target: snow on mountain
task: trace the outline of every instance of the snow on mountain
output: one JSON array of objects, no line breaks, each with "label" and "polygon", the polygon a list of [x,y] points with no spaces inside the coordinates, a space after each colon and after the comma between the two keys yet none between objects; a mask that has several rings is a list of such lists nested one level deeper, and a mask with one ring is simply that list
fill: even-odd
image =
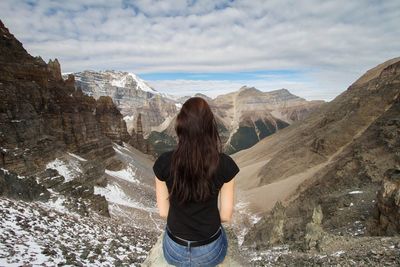
[{"label": "snow on mountain", "polygon": [[111,85],[119,87],[129,87],[133,85],[136,85],[136,89],[148,92],[150,92],[154,94],[160,94],[159,92],[155,90],[151,87],[143,80],[136,75],[132,73],[123,72],[107,71],[112,76]]},{"label": "snow on mountain", "polygon": [[[110,90],[107,87],[111,86],[121,88],[126,88],[148,92],[154,95],[161,95],[161,93],[157,91],[150,86],[143,80],[134,73],[110,70],[96,72],[88,70],[83,72],[73,73],[73,74],[78,85],[81,83],[85,84],[89,84],[96,89],[92,94],[96,98],[96,94],[100,95],[110,95],[106,93]],[[85,87],[81,89],[85,91]]]},{"label": "snow on mountain", "polygon": [[138,266],[146,257],[155,235],[143,229],[126,224],[122,224],[114,219],[101,216],[95,216],[85,217],[57,208],[57,203],[35,201],[27,202],[0,197],[0,266],[105,266]]},{"label": "snow on mountain", "polygon": [[74,73],[76,87],[81,89],[84,94],[91,96],[97,99],[103,96],[110,96],[124,117],[127,125],[127,129],[130,134],[136,126],[136,123],[139,113],[141,114],[143,131],[145,135],[149,134],[152,126],[157,126],[163,122],[165,117],[172,116],[177,113],[177,101],[167,94],[161,93],[154,89],[138,76],[132,73],[112,70],[105,71],[86,71]]}]

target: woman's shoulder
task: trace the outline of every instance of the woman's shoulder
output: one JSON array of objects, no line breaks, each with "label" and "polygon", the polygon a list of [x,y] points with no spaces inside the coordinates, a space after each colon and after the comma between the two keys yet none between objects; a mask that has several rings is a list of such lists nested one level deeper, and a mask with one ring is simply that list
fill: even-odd
[{"label": "woman's shoulder", "polygon": [[175,150],[168,150],[170,151],[166,151],[162,153],[157,157],[156,161],[160,161],[160,160],[164,161],[169,159],[171,158],[174,151]]},{"label": "woman's shoulder", "polygon": [[220,160],[224,161],[225,162],[227,161],[231,162],[235,162],[234,161],[231,156],[223,152],[220,152]]},{"label": "woman's shoulder", "polygon": [[220,153],[220,170],[224,183],[229,182],[240,170],[238,166],[235,162],[231,156],[225,153]]},{"label": "woman's shoulder", "polygon": [[153,170],[157,177],[161,180],[165,180],[166,178],[166,171],[170,163],[173,150],[171,151],[167,151],[160,154],[155,161],[153,166]]}]

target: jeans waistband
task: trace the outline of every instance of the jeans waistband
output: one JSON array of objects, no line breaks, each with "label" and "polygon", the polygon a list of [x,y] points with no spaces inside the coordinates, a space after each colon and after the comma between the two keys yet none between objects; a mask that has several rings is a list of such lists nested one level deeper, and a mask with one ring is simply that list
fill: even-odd
[{"label": "jeans waistband", "polygon": [[196,241],[191,241],[183,239],[172,234],[167,225],[166,227],[166,231],[169,237],[175,242],[181,245],[189,247],[195,247],[205,245],[210,243],[216,240],[221,235],[222,231],[221,226],[219,228],[210,238],[204,240]]}]

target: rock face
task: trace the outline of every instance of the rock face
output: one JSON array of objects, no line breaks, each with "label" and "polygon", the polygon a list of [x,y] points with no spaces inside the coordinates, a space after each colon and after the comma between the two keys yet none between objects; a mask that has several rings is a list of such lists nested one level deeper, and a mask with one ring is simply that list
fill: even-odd
[{"label": "rock face", "polygon": [[378,197],[377,206],[378,211],[376,220],[377,224],[371,230],[378,234],[383,235],[400,235],[400,169],[389,169],[385,174],[384,181],[383,179],[381,188],[378,193]]},{"label": "rock face", "polygon": [[153,150],[147,139],[144,138],[142,122],[141,117],[141,113],[139,113],[137,118],[136,127],[136,133],[134,129],[133,128],[131,135],[132,136],[129,142],[132,146],[146,154],[150,154],[151,155],[153,154]]},{"label": "rock face", "polygon": [[0,196],[6,196],[12,198],[16,198],[21,199],[26,201],[39,200],[48,200],[50,195],[49,191],[47,191],[46,187],[37,183],[35,177],[22,177],[16,174],[0,168]]},{"label": "rock face", "polygon": [[[270,216],[266,216],[259,221],[254,228],[255,230],[251,231],[246,237],[244,241],[244,245],[248,247],[252,247],[258,250],[264,248],[266,248],[282,244],[284,240],[284,225],[286,218],[285,209],[281,202],[277,202],[271,212]],[[259,228],[262,231],[258,231]]]},{"label": "rock face", "polygon": [[[375,212],[376,194],[388,169],[399,169],[400,163],[399,153],[400,149],[399,136],[400,126],[398,122],[400,117],[400,57],[380,65],[369,72],[332,101],[323,105],[318,113],[313,113],[300,124],[296,123],[263,140],[250,149],[236,153],[233,157],[243,171],[239,173],[236,180],[244,201],[251,202],[251,209],[268,214],[276,201],[282,201],[286,208],[287,219],[284,226],[284,241],[291,243],[302,242],[307,234],[306,229],[313,216],[314,207],[320,205],[324,216],[320,227],[330,235],[351,237],[375,234],[368,231],[369,221],[381,217]],[[392,191],[388,190],[384,198],[378,196],[378,202],[384,219],[380,222],[384,233],[387,228],[396,229],[393,224],[385,222],[398,220],[393,204]],[[270,230],[264,225],[255,226],[249,233],[249,239],[252,231],[261,232]],[[341,243],[337,240],[332,242]]]},{"label": "rock face", "polygon": [[114,104],[112,98],[103,96],[96,101],[96,111],[95,116],[100,125],[102,133],[113,141],[117,143],[122,144],[122,142],[128,142],[130,136],[127,131],[126,125],[120,112]]},{"label": "rock face", "polygon": [[[213,99],[198,93],[196,96],[204,98],[209,104],[216,118],[218,128],[224,147],[224,151],[229,154],[248,148],[252,146],[264,138],[286,127],[294,122],[302,120],[311,112],[319,108],[325,101],[307,101],[290,93],[288,90],[284,89],[267,92],[260,91],[255,88],[243,87],[238,90],[239,91],[219,96]],[[174,129],[175,117],[168,124],[164,124],[164,128],[160,127],[159,131],[153,131],[149,136],[149,140],[158,154],[171,149],[176,145],[176,135]],[[186,101],[189,97],[182,97],[179,101]]]},{"label": "rock face", "polygon": [[250,147],[266,137],[271,135],[297,121],[302,120],[312,111],[319,108],[325,101],[307,101],[290,93],[287,89],[283,89],[267,92],[262,92],[253,87],[242,87],[236,92],[219,96],[213,100],[212,104],[213,110],[221,123],[222,137],[226,137],[224,144],[225,151],[230,154]]},{"label": "rock face", "polygon": [[[104,215],[109,215],[107,202],[104,197],[95,195],[93,185],[105,183],[103,178],[105,167],[110,169],[119,165],[111,142],[121,143],[130,139],[122,115],[109,97],[103,97],[97,101],[92,97],[83,94],[81,90],[76,90],[74,78],[71,74],[65,82],[62,78],[60,65],[57,59],[46,64],[40,57],[35,58],[29,55],[18,40],[17,40],[0,21],[0,92],[1,96],[0,103],[0,166],[3,171],[0,180],[2,186],[0,194],[26,200],[45,198],[49,193],[48,188],[67,197],[70,206],[80,213],[86,215],[89,209],[95,210]],[[66,170],[65,164],[70,163],[73,171]]]},{"label": "rock face", "polygon": [[168,98],[152,88],[136,75],[132,73],[108,70],[99,72],[89,71],[74,73],[76,81],[76,86],[81,89],[84,93],[97,99],[102,96],[110,96],[125,118],[127,124],[128,132],[132,132],[135,128],[138,115],[140,112],[142,122],[143,132],[145,137],[151,132],[152,128],[160,125],[168,118],[173,117],[177,112],[176,101]]},{"label": "rock face", "polygon": [[62,81],[61,68],[60,64],[58,60],[59,59],[55,59],[54,61],[50,59],[47,65],[51,75],[56,81]]},{"label": "rock face", "polygon": [[41,169],[43,165],[55,156],[58,151],[72,150],[88,159],[100,159],[104,161],[112,157],[114,153],[110,139],[117,142],[121,142],[129,138],[126,127],[121,115],[110,99],[102,99],[98,101],[91,97],[84,95],[80,90],[75,90],[72,75],[66,82],[61,79],[59,62],[55,60],[46,64],[39,58],[34,58],[27,53],[20,42],[1,24],[0,29],[2,33],[0,40],[0,92],[2,96],[0,106],[0,141],[1,157],[0,166],[21,174],[33,173]]},{"label": "rock face", "polygon": [[311,222],[306,225],[305,244],[305,248],[309,250],[311,249],[315,249],[320,250],[321,248],[321,240],[324,235],[324,232],[321,225],[322,223],[323,216],[321,206],[316,206],[318,207],[314,208]]}]

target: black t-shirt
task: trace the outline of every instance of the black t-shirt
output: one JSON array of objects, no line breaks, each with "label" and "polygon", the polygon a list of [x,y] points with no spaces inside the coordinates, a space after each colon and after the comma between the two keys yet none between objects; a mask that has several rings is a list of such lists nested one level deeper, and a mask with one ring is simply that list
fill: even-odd
[{"label": "black t-shirt", "polygon": [[[214,194],[206,202],[197,202],[191,201],[180,204],[171,196],[169,211],[167,219],[167,226],[174,235],[187,240],[203,240],[208,238],[217,231],[221,224],[218,206],[218,194]],[[219,191],[224,183],[228,182],[239,172],[239,168],[230,156],[220,152],[220,158],[219,165],[216,172],[215,179],[213,180],[214,184]],[[153,170],[157,178],[162,181],[165,181],[169,192],[171,191],[173,179],[173,177],[169,177],[171,160],[173,151],[169,151],[160,155],[154,163]]]}]

